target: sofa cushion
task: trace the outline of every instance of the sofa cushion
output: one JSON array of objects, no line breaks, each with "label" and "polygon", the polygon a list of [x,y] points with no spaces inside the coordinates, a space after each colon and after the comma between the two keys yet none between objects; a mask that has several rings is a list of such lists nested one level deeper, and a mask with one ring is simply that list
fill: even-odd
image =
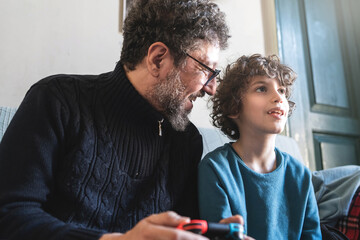
[{"label": "sofa cushion", "polygon": [[6,107],[0,107],[0,142],[9,124],[17,109],[18,108]]},{"label": "sofa cushion", "polygon": [[[203,137],[203,144],[204,148],[203,153],[203,157],[209,152],[229,142],[235,140],[231,140],[218,129],[214,127],[215,128],[204,128],[198,127],[199,131]],[[303,162],[303,158],[302,157],[297,143],[293,138],[282,135],[278,135],[276,139],[276,147],[280,149],[282,151],[287,153],[291,155],[298,160],[302,162]]]}]

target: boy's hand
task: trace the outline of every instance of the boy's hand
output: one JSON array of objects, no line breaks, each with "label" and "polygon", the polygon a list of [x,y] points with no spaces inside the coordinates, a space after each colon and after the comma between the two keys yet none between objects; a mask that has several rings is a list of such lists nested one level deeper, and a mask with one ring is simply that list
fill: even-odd
[{"label": "boy's hand", "polygon": [[[229,217],[221,220],[220,223],[238,223],[244,225],[244,221],[242,216],[238,215],[234,215],[234,216]],[[255,240],[255,239],[246,235],[245,235],[243,240]]]},{"label": "boy's hand", "polygon": [[242,216],[238,215],[234,215],[232,216],[221,220],[220,223],[225,223],[223,224],[230,223],[238,223],[244,225],[244,221]]}]

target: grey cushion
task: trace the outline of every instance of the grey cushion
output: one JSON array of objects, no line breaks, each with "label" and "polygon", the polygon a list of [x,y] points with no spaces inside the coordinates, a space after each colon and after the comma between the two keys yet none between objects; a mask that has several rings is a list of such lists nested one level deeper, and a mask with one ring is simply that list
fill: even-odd
[{"label": "grey cushion", "polygon": [[17,109],[18,108],[6,107],[0,107],[0,142],[9,124]]},{"label": "grey cushion", "polygon": [[[235,140],[231,140],[226,136],[218,129],[214,127],[215,128],[203,128],[199,127],[198,129],[199,131],[203,137],[203,147],[204,145],[203,153],[203,157],[209,152],[229,142]],[[281,151],[286,152],[291,155],[298,160],[302,162],[303,162],[303,159],[300,152],[297,142],[292,138],[286,136],[280,135],[278,135],[276,139],[276,147],[278,147]]]}]

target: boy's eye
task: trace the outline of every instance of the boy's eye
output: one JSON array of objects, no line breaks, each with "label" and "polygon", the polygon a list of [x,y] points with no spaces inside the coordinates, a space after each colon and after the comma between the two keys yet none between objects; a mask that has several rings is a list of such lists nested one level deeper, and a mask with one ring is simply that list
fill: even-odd
[{"label": "boy's eye", "polygon": [[278,90],[280,94],[285,94],[286,93],[286,89],[285,88],[281,88]]},{"label": "boy's eye", "polygon": [[256,92],[265,92],[266,91],[266,87],[262,86],[257,88],[256,87]]}]

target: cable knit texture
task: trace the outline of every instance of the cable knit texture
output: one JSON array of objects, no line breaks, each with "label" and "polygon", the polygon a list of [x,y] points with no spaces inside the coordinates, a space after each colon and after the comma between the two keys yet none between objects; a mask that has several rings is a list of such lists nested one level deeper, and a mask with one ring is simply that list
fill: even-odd
[{"label": "cable knit texture", "polygon": [[176,132],[165,119],[162,124],[163,136],[159,136],[158,123],[164,118],[135,89],[126,77],[122,67],[119,63],[114,71],[97,76],[63,75],[52,76],[39,81],[30,89],[9,126],[0,145],[0,239],[97,239],[105,232],[124,232],[133,227],[138,221],[151,214],[171,210],[190,217],[198,217],[196,180],[197,176],[197,168],[202,152],[202,144],[201,137],[194,125],[190,124],[184,132]]}]

